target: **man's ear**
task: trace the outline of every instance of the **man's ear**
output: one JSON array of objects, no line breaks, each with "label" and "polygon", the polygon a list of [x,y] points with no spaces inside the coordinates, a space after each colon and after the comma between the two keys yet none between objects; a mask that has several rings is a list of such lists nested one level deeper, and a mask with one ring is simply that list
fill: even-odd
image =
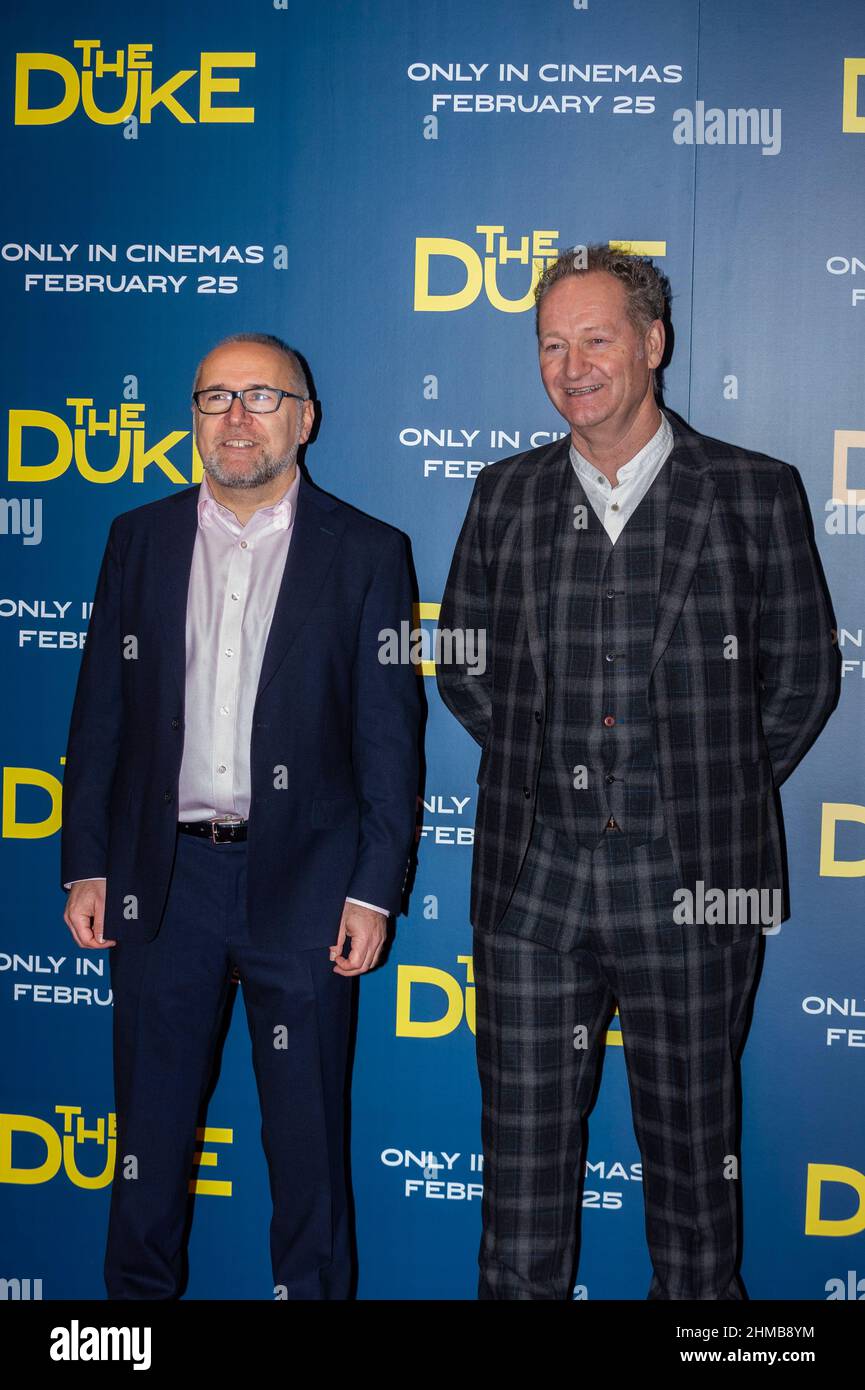
[{"label": "man's ear", "polygon": [[662,320],[656,319],[650,325],[646,333],[645,342],[646,355],[650,368],[654,369],[659,366],[662,360],[665,346],[665,329]]}]

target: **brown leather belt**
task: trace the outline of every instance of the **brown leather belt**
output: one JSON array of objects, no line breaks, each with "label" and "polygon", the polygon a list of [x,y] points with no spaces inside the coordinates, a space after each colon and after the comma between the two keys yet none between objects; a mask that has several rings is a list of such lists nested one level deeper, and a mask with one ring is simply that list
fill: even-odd
[{"label": "brown leather belt", "polygon": [[244,820],[228,820],[216,818],[212,820],[189,822],[178,822],[178,832],[210,839],[213,844],[245,841],[247,837],[248,821]]}]

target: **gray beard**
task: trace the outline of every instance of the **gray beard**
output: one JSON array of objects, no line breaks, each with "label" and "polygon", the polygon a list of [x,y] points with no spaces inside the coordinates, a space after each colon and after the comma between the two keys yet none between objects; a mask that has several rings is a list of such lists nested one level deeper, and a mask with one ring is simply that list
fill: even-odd
[{"label": "gray beard", "polygon": [[202,456],[202,464],[206,473],[221,486],[228,488],[251,489],[262,486],[288,470],[295,463],[298,447],[296,443],[286,454],[277,457],[265,451],[261,455],[258,465],[253,469],[242,474],[224,468],[215,449],[208,457]]}]

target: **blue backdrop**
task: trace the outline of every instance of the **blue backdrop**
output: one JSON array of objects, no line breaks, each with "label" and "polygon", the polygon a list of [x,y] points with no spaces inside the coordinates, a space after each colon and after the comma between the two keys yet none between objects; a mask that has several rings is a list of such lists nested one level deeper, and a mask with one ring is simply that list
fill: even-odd
[{"label": "blue backdrop", "polygon": [[[865,530],[865,22],[860,1],[606,0],[407,0],[117,5],[46,3],[4,19],[0,115],[7,196],[0,259],[6,327],[2,383],[7,467],[0,507],[4,904],[0,953],[0,1279],[8,1296],[98,1298],[113,1159],[108,961],[76,949],[63,922],[57,848],[65,736],[96,573],[112,516],[200,479],[190,433],[189,392],[195,362],[220,335],[247,328],[275,332],[298,346],[311,365],[323,420],[306,462],[317,483],[411,535],[424,621],[432,630],[456,536],[479,468],[563,431],[539,381],[530,308],[533,279],[559,247],[618,240],[658,257],[674,287],[675,352],[666,376],[666,401],[698,429],[787,460],[802,472],[846,658],[841,708],[784,791],[794,916],[767,939],[765,967],[743,1065],[744,1278],[752,1298],[865,1298],[865,978],[861,940],[865,834],[861,716],[865,694],[861,573]],[[427,774],[415,891],[386,966],[362,982],[353,1092],[352,1158],[362,1298],[474,1298],[482,1181],[468,895],[478,750],[441,705],[428,667]],[[270,1298],[269,1199],[247,1030],[238,999],[207,1120],[190,1252],[192,1298]],[[643,1299],[649,1282],[639,1165],[620,1038],[613,1025],[591,1131],[577,1297]]]}]

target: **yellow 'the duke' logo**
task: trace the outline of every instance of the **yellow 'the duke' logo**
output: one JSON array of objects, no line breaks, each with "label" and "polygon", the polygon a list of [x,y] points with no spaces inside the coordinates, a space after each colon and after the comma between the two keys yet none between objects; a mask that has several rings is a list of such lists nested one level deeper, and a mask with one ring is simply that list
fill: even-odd
[{"label": "yellow 'the duke' logo", "polygon": [[16,54],[15,125],[47,125],[66,121],[81,105],[86,116],[96,124],[116,125],[131,121],[150,124],[154,110],[160,106],[180,123],[254,123],[254,107],[226,104],[223,96],[240,92],[240,77],[224,74],[224,70],[255,67],[255,52],[200,52],[197,68],[181,69],[154,85],[152,44],[135,42],[113,52],[103,51],[100,40],[74,40],[78,66],[67,58],[51,53],[30,52]]},{"label": "yellow 'the duke' logo", "polygon": [[[475,302],[483,291],[493,308],[506,313],[523,313],[533,308],[535,286],[544,269],[559,257],[558,230],[535,230],[517,238],[513,245],[509,244],[503,225],[477,225],[474,232],[483,239],[480,250],[465,242],[443,237],[418,237],[415,244],[414,306],[415,312],[453,312],[467,308]],[[526,292],[514,298],[505,297],[498,285],[498,268],[511,262],[527,266]],[[463,283],[459,289],[447,292],[433,292],[430,287],[430,271],[434,261],[440,265],[447,261],[457,263]],[[659,257],[666,255],[666,241],[609,241],[609,246],[630,255]]]}]

